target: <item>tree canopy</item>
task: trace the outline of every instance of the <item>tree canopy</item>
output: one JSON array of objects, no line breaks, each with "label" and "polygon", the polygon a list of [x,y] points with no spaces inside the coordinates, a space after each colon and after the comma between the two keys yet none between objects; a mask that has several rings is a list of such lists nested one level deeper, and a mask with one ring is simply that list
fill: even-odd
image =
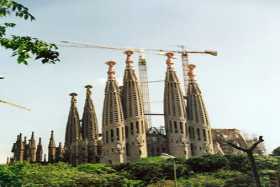
[{"label": "tree canopy", "polygon": [[280,156],[280,146],[276,148],[272,151],[272,155],[275,156]]},{"label": "tree canopy", "polygon": [[[59,54],[57,50],[58,49],[55,44],[46,42],[37,38],[29,36],[8,35],[7,32],[10,29],[15,28],[16,24],[12,22],[5,22],[0,24],[0,45],[5,48],[12,51],[12,56],[17,56],[17,63],[22,64],[28,64],[28,60],[31,58],[35,58],[36,60],[40,60],[43,64],[48,63],[55,63],[59,61]],[[15,17],[29,21],[34,21],[35,17],[30,13],[28,8],[21,4],[11,0],[0,0],[0,18],[9,17]]]}]

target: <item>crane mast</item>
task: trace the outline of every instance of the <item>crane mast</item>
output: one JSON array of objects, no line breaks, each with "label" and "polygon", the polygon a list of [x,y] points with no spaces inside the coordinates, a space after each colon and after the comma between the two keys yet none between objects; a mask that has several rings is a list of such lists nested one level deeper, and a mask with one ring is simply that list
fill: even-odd
[{"label": "crane mast", "polygon": [[187,95],[188,83],[188,74],[187,76],[188,68],[189,61],[188,58],[188,54],[185,50],[181,52],[183,53],[181,55],[182,65],[183,77],[184,85],[184,89],[185,95]]},{"label": "crane mast", "polygon": [[[151,106],[149,90],[148,79],[147,65],[146,60],[143,55],[144,54],[140,54],[139,58],[138,67],[139,74],[140,86],[142,91],[144,106],[144,113],[146,114],[150,114],[151,112]],[[147,123],[146,129],[147,129],[151,126],[152,126],[151,116],[149,115],[145,115],[145,116]]]}]

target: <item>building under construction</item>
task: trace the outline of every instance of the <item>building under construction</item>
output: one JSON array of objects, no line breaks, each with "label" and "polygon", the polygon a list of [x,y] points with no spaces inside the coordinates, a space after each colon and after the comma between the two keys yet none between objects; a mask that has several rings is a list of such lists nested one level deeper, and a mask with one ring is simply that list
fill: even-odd
[{"label": "building under construction", "polygon": [[[187,73],[188,77],[187,93],[184,95],[181,89],[180,82],[174,67],[173,56],[172,52],[167,53],[166,67],[163,104],[164,112],[164,128],[160,129],[149,126],[150,119],[147,115],[143,95],[149,95],[148,90],[146,85],[140,84],[138,77],[133,66],[132,55],[134,51],[126,50],[126,63],[123,80],[123,85],[121,89],[116,80],[116,73],[115,68],[116,62],[112,61],[106,62],[108,66],[106,87],[105,92],[101,130],[99,132],[96,113],[91,94],[91,85],[86,85],[86,98],[83,113],[80,118],[77,106],[77,93],[71,93],[70,109],[66,127],[64,147],[61,143],[56,145],[53,132],[52,130],[48,148],[48,162],[53,162],[64,161],[76,165],[83,163],[95,163],[100,162],[110,164],[119,164],[133,161],[150,156],[156,156],[162,153],[167,153],[176,157],[185,158],[207,154],[219,153],[223,154],[227,152],[223,146],[216,143],[221,140],[217,134],[223,134],[224,132],[214,131],[215,138],[214,141],[206,107],[203,100],[202,93],[195,78],[194,70],[196,66],[189,64]],[[36,145],[33,132],[31,138],[27,143],[26,137],[23,141],[22,134],[18,135],[17,140],[14,144],[12,150],[13,154],[11,161],[21,161],[40,162],[47,161],[46,155],[43,160],[43,150],[41,141]]]}]

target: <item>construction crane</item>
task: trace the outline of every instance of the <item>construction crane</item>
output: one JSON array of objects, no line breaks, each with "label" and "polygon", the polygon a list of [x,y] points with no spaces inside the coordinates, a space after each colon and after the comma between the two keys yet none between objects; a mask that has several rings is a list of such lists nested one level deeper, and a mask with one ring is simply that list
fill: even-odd
[{"label": "construction crane", "polygon": [[[111,50],[115,50],[124,51],[129,49],[135,52],[142,54],[145,52],[155,52],[152,54],[160,55],[164,55],[168,52],[172,52],[181,56],[182,64],[182,68],[184,83],[184,87],[185,95],[187,92],[188,85],[188,81],[187,72],[188,72],[189,56],[191,54],[205,54],[213,56],[217,56],[218,54],[216,50],[204,50],[200,51],[194,50],[187,50],[185,46],[183,45],[177,45],[177,47],[181,49],[180,50],[166,49],[154,49],[134,48],[124,48],[108,46],[95,44],[88,44],[77,42],[66,41],[62,41],[63,44],[68,44],[66,45],[61,45],[67,47],[86,48],[97,48]],[[145,71],[141,71],[141,73],[146,73]],[[146,80],[141,80],[144,81]]]},{"label": "construction crane", "polygon": [[[30,111],[30,109],[28,108],[14,103],[2,100],[0,100],[0,103],[6,104],[11,106],[15,107],[28,111]],[[0,79],[4,79],[4,77],[0,77]]]},{"label": "construction crane", "polygon": [[65,47],[84,48],[93,48],[111,50],[115,50],[124,52],[124,51],[128,50],[132,50],[132,51],[140,54],[139,63],[138,62],[139,76],[140,82],[143,94],[144,106],[144,112],[147,117],[146,118],[150,125],[151,123],[151,118],[148,116],[155,115],[164,115],[162,114],[152,114],[151,111],[149,91],[149,83],[150,83],[155,82],[163,82],[163,80],[150,81],[150,82],[148,80],[147,64],[144,57],[144,52],[147,52],[158,55],[164,55],[168,52],[172,52],[181,56],[182,63],[182,67],[184,83],[184,88],[185,94],[187,94],[188,82],[188,78],[187,76],[189,59],[188,58],[190,54],[206,54],[214,56],[217,56],[217,51],[213,50],[196,51],[194,50],[187,50],[184,45],[177,45],[181,49],[179,50],[157,49],[134,48],[130,48],[116,47],[109,46],[96,44],[89,44],[77,42],[67,41],[61,41],[62,43],[63,44],[59,46]]},{"label": "construction crane", "polygon": [[2,100],[0,100],[0,103],[6,104],[11,106],[19,108],[27,111],[32,111],[30,109],[20,105],[10,102]]},{"label": "construction crane", "polygon": [[160,49],[149,49],[149,51],[152,51],[164,54],[168,52],[172,52],[181,56],[182,64],[182,70],[183,74],[184,86],[185,95],[187,94],[188,84],[188,76],[187,76],[189,60],[189,55],[192,54],[205,54],[213,56],[217,56],[218,54],[216,50],[207,50],[201,51],[191,50],[187,50],[185,46],[183,45],[177,45],[178,48],[180,48],[180,50],[176,50]]},{"label": "construction crane", "polygon": [[[93,48],[109,50],[124,52],[127,50],[131,50],[139,54],[138,69],[139,73],[140,86],[142,91],[144,106],[144,111],[145,117],[149,125],[151,126],[152,122],[151,117],[151,106],[149,90],[149,83],[152,83],[163,82],[163,80],[149,81],[148,80],[147,62],[144,56],[144,51],[145,53],[146,49],[140,48],[129,48],[115,47],[102,45],[92,44],[88,44],[77,42],[65,41],[61,41],[62,43],[63,44],[59,46],[65,47],[82,48]],[[163,55],[163,54],[156,52],[151,52],[158,55]]]}]

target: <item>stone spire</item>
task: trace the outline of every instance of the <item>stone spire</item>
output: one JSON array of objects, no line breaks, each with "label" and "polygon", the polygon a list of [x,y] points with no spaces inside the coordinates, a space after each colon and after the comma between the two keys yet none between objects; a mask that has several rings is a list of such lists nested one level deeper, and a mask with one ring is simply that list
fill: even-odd
[{"label": "stone spire", "polygon": [[23,161],[24,159],[24,154],[25,150],[24,152],[25,146],[25,145],[23,141],[22,140],[22,133],[20,133],[18,143],[17,142],[18,146],[18,161]]},{"label": "stone spire", "polygon": [[195,65],[191,64],[187,66],[189,71],[188,74],[188,78],[189,76],[187,95],[186,97],[187,101],[187,105],[186,109],[187,113],[187,117],[189,126],[189,132],[190,136],[191,146],[192,155],[195,156],[205,154],[213,153],[213,143],[210,124],[209,121],[207,111],[203,100],[201,91],[195,79],[194,68],[195,70]]},{"label": "stone spire", "polygon": [[27,138],[25,135],[23,143],[24,145],[24,160],[26,161],[30,161],[30,144],[28,140],[27,142]]},{"label": "stone spire", "polygon": [[112,164],[117,164],[126,162],[125,145],[124,121],[123,112],[121,103],[121,99],[119,91],[119,88],[115,79],[115,74],[114,65],[117,63],[114,61],[109,61],[105,63],[109,66],[108,71],[108,79],[106,85],[105,91],[105,95],[103,109],[102,129],[103,143],[103,151],[102,162]]},{"label": "stone spire", "polygon": [[48,162],[51,162],[52,163],[56,161],[56,146],[54,138],[54,133],[55,132],[51,131],[51,135],[49,140],[48,151]]},{"label": "stone spire", "polygon": [[21,132],[18,136],[17,134],[17,139],[15,143],[14,143],[12,148],[13,156],[13,160],[16,161],[20,161],[20,162],[24,160],[24,150],[25,146],[22,140],[22,135]]},{"label": "stone spire", "polygon": [[56,163],[57,162],[63,161],[63,154],[64,150],[63,149],[62,144],[63,143],[59,142],[59,146],[57,147],[56,148],[56,157],[55,155],[56,159]]},{"label": "stone spire", "polygon": [[92,86],[91,85],[87,85],[85,86],[86,90],[86,98],[84,107],[84,111],[82,121],[82,135],[84,146],[85,153],[84,154],[84,158],[85,162],[96,162],[97,153],[96,146],[97,148],[98,130],[98,126],[96,114],[94,106],[91,97],[92,92],[91,91]]},{"label": "stone spire", "polygon": [[30,150],[29,149],[30,152],[30,162],[36,162],[36,143],[34,135],[34,133],[33,131],[31,137],[30,142],[30,146],[29,144]]},{"label": "stone spire", "polygon": [[176,157],[187,158],[189,157],[189,139],[187,135],[187,126],[185,112],[185,104],[179,80],[176,74],[174,67],[174,63],[172,59],[174,55],[171,51],[166,54],[167,58],[166,62],[167,68],[165,80],[164,97],[164,104],[165,124],[165,128],[167,132],[168,141],[170,154],[176,156]]},{"label": "stone spire", "polygon": [[128,161],[134,161],[143,158],[147,157],[147,151],[146,132],[147,122],[144,115],[144,106],[142,93],[140,87],[133,65],[132,57],[133,51],[127,50],[125,53],[127,57],[126,60],[126,66],[123,79],[122,96],[122,103],[125,121],[126,141],[126,149],[127,157]]},{"label": "stone spire", "polygon": [[39,137],[39,140],[36,151],[36,162],[42,162],[43,152],[43,148],[41,140],[41,137]]},{"label": "stone spire", "polygon": [[72,93],[70,94],[71,98],[71,105],[69,114],[66,128],[65,143],[65,154],[64,156],[66,161],[74,165],[78,164],[79,162],[79,144],[81,139],[81,135],[80,128],[81,130],[80,124],[80,120],[76,104],[77,102],[77,98],[76,100],[77,95],[76,93]]}]

